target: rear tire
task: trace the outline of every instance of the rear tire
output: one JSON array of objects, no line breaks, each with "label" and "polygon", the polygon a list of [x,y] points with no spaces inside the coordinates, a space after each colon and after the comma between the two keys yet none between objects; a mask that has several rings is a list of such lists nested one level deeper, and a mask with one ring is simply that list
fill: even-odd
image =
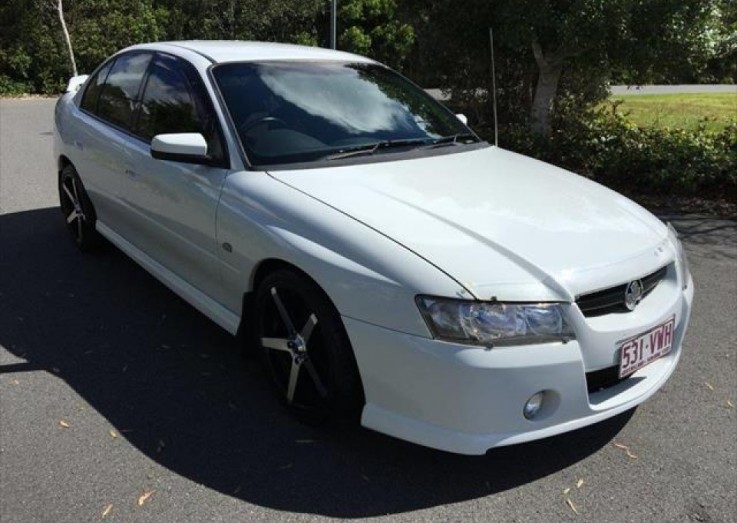
[{"label": "rear tire", "polygon": [[265,278],[256,291],[256,319],[253,332],[266,370],[281,400],[297,419],[308,424],[321,424],[327,421],[355,421],[364,403],[363,391],[357,366],[348,336],[337,311],[327,296],[313,281],[294,271],[278,270]]},{"label": "rear tire", "polygon": [[100,237],[95,227],[96,219],[95,210],[83,185],[74,167],[70,164],[63,168],[59,175],[58,187],[61,210],[63,214],[71,237],[77,247],[84,252],[90,251],[99,245]]}]

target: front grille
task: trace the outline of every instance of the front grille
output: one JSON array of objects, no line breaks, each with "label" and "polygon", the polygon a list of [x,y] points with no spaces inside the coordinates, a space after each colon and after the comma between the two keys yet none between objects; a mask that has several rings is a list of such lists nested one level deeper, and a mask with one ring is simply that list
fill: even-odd
[{"label": "front grille", "polygon": [[588,392],[589,394],[597,392],[601,390],[609,388],[618,384],[627,378],[619,378],[619,366],[614,366],[592,372],[586,373],[586,379]]},{"label": "front grille", "polygon": [[[579,308],[586,317],[593,317],[611,313],[616,313],[629,312],[625,305],[625,293],[628,283],[580,296],[576,302]],[[649,294],[664,278],[667,272],[667,266],[641,278],[643,286],[643,298]]]}]

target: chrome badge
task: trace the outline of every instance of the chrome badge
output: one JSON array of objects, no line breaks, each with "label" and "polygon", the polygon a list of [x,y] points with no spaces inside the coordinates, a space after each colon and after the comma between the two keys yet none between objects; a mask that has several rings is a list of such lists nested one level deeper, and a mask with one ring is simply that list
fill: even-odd
[{"label": "chrome badge", "polygon": [[638,303],[642,299],[643,293],[643,286],[641,280],[634,280],[627,285],[625,292],[625,305],[628,310],[633,311]]}]

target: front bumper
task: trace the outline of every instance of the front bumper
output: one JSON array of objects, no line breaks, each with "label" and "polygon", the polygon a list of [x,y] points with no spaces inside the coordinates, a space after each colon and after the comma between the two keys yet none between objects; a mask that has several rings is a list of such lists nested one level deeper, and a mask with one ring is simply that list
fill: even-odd
[{"label": "front bumper", "polygon": [[[543,438],[577,429],[607,419],[632,408],[649,398],[667,381],[678,363],[691,309],[693,283],[685,291],[663,288],[642,310],[630,314],[625,322],[620,318],[586,320],[581,316],[576,318],[578,339],[565,344],[560,343],[487,349],[444,342],[401,333],[349,318],[343,318],[355,352],[364,387],[366,402],[361,421],[363,426],[393,436],[433,448],[464,454],[483,454],[490,448]],[[613,365],[617,359],[616,348],[617,342],[665,321],[675,314],[676,334],[671,352],[614,386],[590,394],[587,389],[586,373]],[[546,400],[540,413],[532,420],[525,419],[522,412],[524,403],[537,391],[546,391]]]}]

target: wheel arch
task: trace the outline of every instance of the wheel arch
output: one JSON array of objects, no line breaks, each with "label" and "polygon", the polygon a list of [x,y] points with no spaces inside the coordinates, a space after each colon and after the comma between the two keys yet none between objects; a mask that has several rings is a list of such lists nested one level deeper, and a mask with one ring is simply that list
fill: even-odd
[{"label": "wheel arch", "polygon": [[332,299],[320,283],[303,269],[293,263],[280,258],[266,258],[258,263],[251,272],[246,292],[243,294],[242,311],[240,324],[238,330],[238,337],[242,336],[247,338],[247,333],[249,326],[249,320],[252,316],[251,313],[253,309],[255,293],[262,281],[270,274],[279,270],[289,270],[295,272],[311,281],[324,295],[333,308],[340,314],[339,310]]},{"label": "wheel arch", "polygon": [[74,166],[70,159],[66,156],[62,154],[58,156],[57,162],[57,166],[59,174],[64,168],[65,168],[70,165]]}]

